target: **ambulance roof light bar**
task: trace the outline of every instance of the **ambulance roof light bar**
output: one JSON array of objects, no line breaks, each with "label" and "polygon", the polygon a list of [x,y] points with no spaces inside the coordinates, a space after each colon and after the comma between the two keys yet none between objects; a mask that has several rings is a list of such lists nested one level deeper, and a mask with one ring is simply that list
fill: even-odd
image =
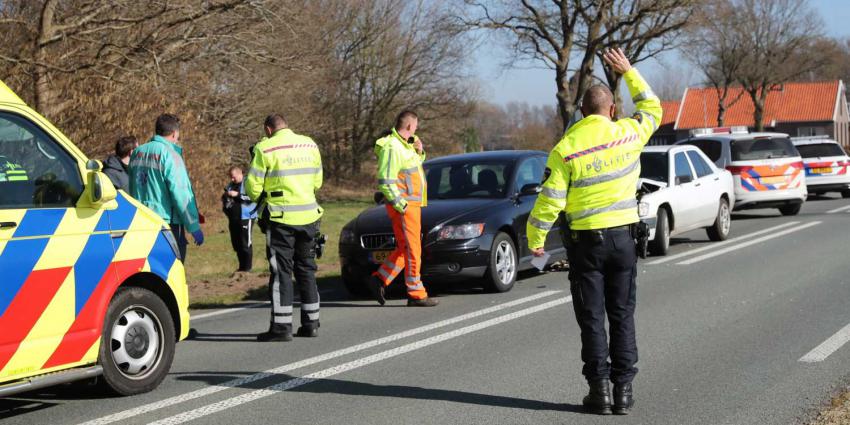
[{"label": "ambulance roof light bar", "polygon": [[690,130],[690,134],[692,137],[705,135],[728,134],[747,134],[749,129],[745,126],[732,126],[730,127],[702,128],[699,128]]}]

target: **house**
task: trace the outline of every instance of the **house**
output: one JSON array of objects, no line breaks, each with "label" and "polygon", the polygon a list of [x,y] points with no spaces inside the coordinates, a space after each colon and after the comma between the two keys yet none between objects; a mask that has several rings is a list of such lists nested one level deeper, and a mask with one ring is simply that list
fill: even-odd
[{"label": "house", "polygon": [[668,145],[673,143],[677,140],[675,127],[675,123],[681,101],[677,100],[665,100],[661,102],[663,113],[661,122],[658,128],[651,138],[649,142],[650,145]]},{"label": "house", "polygon": [[[845,92],[846,88],[841,80],[812,82],[792,82],[779,85],[771,89],[765,102],[764,123],[765,131],[774,131],[788,134],[793,137],[798,136],[827,135],[846,147],[850,146],[850,116]],[[717,91],[713,88],[688,88],[683,95],[673,129],[676,140],[687,137],[691,129],[717,126]],[[723,126],[745,126],[754,131],[753,104],[749,96],[740,87],[730,88],[729,102],[740,95],[740,99],[727,109]],[[665,109],[665,120],[668,113]]]}]

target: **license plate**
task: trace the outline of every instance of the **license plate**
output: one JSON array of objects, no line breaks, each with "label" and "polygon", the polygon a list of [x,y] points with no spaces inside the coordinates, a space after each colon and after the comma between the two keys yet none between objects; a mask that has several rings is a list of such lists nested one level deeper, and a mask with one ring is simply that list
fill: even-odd
[{"label": "license plate", "polygon": [[810,171],[814,174],[830,174],[834,171],[832,167],[821,167],[819,168],[814,168]]},{"label": "license plate", "polygon": [[380,264],[387,260],[392,251],[387,250],[385,251],[374,251],[370,252],[370,260],[375,264]]},{"label": "license plate", "polygon": [[764,177],[760,179],[761,182],[765,184],[773,184],[782,183],[786,181],[786,176],[775,176],[773,177]]}]

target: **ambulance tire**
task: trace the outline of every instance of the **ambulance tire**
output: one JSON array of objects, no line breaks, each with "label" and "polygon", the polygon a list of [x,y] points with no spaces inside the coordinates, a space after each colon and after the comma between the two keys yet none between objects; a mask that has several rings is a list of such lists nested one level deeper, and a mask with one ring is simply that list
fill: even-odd
[{"label": "ambulance tire", "polygon": [[490,257],[487,271],[485,277],[485,285],[484,289],[488,292],[499,293],[510,291],[514,285],[517,277],[518,267],[518,260],[517,253],[514,242],[510,236],[503,232],[498,232],[494,238],[490,251]]},{"label": "ambulance tire", "polygon": [[664,207],[658,209],[657,217],[657,221],[655,235],[654,239],[649,244],[649,249],[653,256],[663,256],[667,254],[669,248],[670,232],[669,221],[667,211]]},{"label": "ambulance tire", "polygon": [[712,241],[722,241],[727,239],[731,228],[731,211],[728,200],[724,198],[721,198],[717,216],[713,225],[707,228],[706,229],[708,237]]},{"label": "ambulance tire", "polygon": [[780,213],[784,216],[793,216],[797,215],[800,211],[802,206],[802,204],[795,204],[791,205],[787,205],[779,208]]},{"label": "ambulance tire", "polygon": [[99,354],[99,363],[103,369],[103,380],[107,387],[119,395],[133,395],[148,392],[156,388],[167,375],[173,361],[176,340],[174,322],[168,308],[162,299],[150,290],[137,287],[120,288],[111,300],[104,323]]}]

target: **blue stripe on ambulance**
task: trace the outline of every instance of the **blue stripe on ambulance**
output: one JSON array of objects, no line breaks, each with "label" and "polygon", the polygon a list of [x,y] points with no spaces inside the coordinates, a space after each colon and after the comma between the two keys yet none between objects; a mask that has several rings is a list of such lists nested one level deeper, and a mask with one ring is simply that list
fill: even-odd
[{"label": "blue stripe on ambulance", "polygon": [[80,256],[74,266],[75,280],[75,315],[78,315],[93,292],[102,279],[113,259],[115,251],[120,244],[121,238],[116,238],[115,243],[115,247],[113,249],[113,239],[110,234],[93,234],[89,238]]},{"label": "blue stripe on ambulance", "polygon": [[101,218],[95,228],[95,232],[106,232],[112,230],[128,230],[137,210],[137,208],[130,203],[123,194],[119,193],[116,199],[119,208],[110,211],[106,211]]},{"label": "blue stripe on ambulance", "polygon": [[164,236],[160,233],[157,238],[155,243],[151,251],[148,256],[148,263],[150,266],[150,271],[164,279],[167,279],[169,273],[176,260],[176,257],[171,246]]}]

